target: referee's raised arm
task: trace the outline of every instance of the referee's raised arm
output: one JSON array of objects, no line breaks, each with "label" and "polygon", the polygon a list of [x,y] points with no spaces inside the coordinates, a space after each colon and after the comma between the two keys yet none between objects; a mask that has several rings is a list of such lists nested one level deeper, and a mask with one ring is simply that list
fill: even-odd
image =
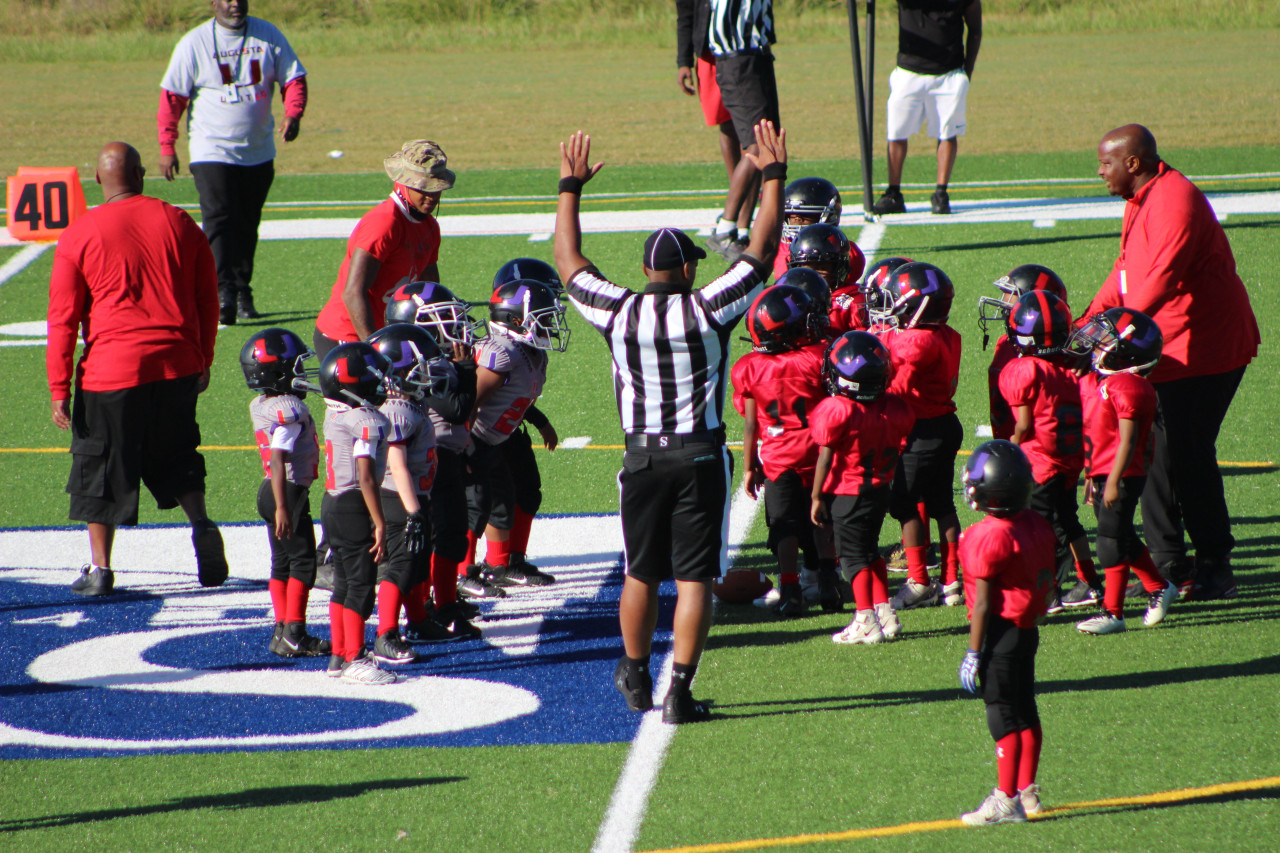
[{"label": "referee's raised arm", "polygon": [[783,197],[787,159],[785,143],[786,130],[776,128],[770,120],[763,120],[753,127],[757,144],[755,155],[744,151],[743,156],[752,160],[762,174],[761,199],[748,246],[744,253],[754,256],[767,268],[771,269],[780,244],[780,237],[783,212]]},{"label": "referee's raised arm", "polygon": [[568,282],[571,275],[591,263],[581,254],[581,231],[579,219],[580,196],[583,185],[598,173],[604,164],[600,161],[593,166],[589,164],[590,146],[590,137],[579,131],[571,136],[568,141],[560,145],[561,156],[559,189],[554,246],[554,259],[561,281]]}]

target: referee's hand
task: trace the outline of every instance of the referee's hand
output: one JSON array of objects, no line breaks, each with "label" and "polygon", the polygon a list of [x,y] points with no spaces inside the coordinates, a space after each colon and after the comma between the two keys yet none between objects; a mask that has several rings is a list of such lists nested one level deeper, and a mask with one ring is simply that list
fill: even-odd
[{"label": "referee's hand", "polygon": [[600,171],[604,164],[601,160],[591,167],[589,159],[590,151],[590,137],[579,130],[560,145],[561,157],[560,178],[574,177],[585,184]]}]

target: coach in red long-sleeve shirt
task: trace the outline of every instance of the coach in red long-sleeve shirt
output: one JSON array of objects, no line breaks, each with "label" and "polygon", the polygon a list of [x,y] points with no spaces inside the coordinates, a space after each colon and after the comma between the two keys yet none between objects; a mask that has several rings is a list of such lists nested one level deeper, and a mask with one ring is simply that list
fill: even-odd
[{"label": "coach in red long-sleeve shirt", "polygon": [[[1119,256],[1108,278],[1085,313],[1087,317],[1111,307],[1129,307],[1150,315],[1160,327],[1164,337],[1163,357],[1149,378],[1157,391],[1160,409],[1154,435],[1154,455],[1142,500],[1144,533],[1156,562],[1177,582],[1193,582],[1192,597],[1217,598],[1236,594],[1228,556],[1234,544],[1216,453],[1216,437],[1248,363],[1257,355],[1260,336],[1246,289],[1238,275],[1228,239],[1203,193],[1188,178],[1159,159],[1153,134],[1141,125],[1126,125],[1106,134],[1098,145],[1099,174],[1111,194],[1126,198]],[[1195,549],[1194,579],[1186,555],[1183,526]]]},{"label": "coach in red long-sleeve shirt", "polygon": [[[71,431],[70,518],[88,523],[91,557],[71,589],[83,595],[103,595],[112,592],[111,550],[116,526],[137,524],[140,481],[146,484],[162,510],[180,505],[191,520],[201,583],[207,586],[222,584],[228,574],[220,534],[204,509],[204,462],[197,449],[201,437],[195,417],[197,395],[207,388],[218,323],[217,276],[207,239],[189,215],[168,203],[142,195],[144,172],[137,150],[121,141],[103,147],[96,172],[106,202],[85,214],[64,232],[56,249],[50,285],[46,363],[54,424]],[[72,375],[76,341],[83,328],[84,348]],[[73,378],[76,404],[70,401]]]}]

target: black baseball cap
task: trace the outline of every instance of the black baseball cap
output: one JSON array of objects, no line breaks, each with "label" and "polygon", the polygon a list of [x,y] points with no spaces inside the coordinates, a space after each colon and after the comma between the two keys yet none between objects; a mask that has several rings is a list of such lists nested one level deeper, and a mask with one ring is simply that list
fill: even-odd
[{"label": "black baseball cap", "polygon": [[689,236],[681,230],[673,228],[662,228],[652,233],[646,240],[644,250],[644,266],[655,271],[661,271],[673,269],[695,260],[707,258],[706,252],[695,245]]}]

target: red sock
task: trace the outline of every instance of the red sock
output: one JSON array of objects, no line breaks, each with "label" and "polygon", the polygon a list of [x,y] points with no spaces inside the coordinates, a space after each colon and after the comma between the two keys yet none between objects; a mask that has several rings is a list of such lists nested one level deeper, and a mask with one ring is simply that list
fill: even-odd
[{"label": "red sock", "polygon": [[1139,557],[1129,565],[1142,583],[1145,590],[1149,593],[1160,591],[1166,587],[1167,583],[1160,574],[1148,550],[1144,547]]},{"label": "red sock", "polygon": [[341,604],[330,601],[329,606],[329,613],[332,653],[345,658],[345,634],[343,616],[345,609]]},{"label": "red sock", "polygon": [[466,534],[467,540],[467,552],[464,560],[464,564],[474,564],[476,561],[476,555],[479,537],[474,531],[468,530]]},{"label": "red sock", "polygon": [[799,572],[784,572],[779,574],[779,581],[781,585],[792,584],[799,584]]},{"label": "red sock", "polygon": [[290,578],[287,583],[286,593],[285,622],[305,622],[310,589],[304,582],[296,578]]},{"label": "red sock", "polygon": [[1075,562],[1075,569],[1078,580],[1091,586],[1096,586],[1098,581],[1097,573],[1093,559],[1090,556]]},{"label": "red sock", "polygon": [[397,585],[387,580],[380,581],[377,595],[378,619],[377,636],[397,628],[402,598],[401,591]]},{"label": "red sock", "polygon": [[871,564],[872,582],[872,601],[875,606],[889,601],[887,581],[887,566],[883,558],[878,558]]},{"label": "red sock", "polygon": [[1035,782],[1043,740],[1042,727],[1038,725],[1032,728],[1024,729],[1019,732],[1020,744],[1020,752],[1017,779],[1017,789],[1022,790]]},{"label": "red sock", "polygon": [[950,584],[958,580],[960,567],[959,562],[959,552],[958,543],[952,543],[944,539],[939,542],[939,547],[942,565],[943,584]]},{"label": "red sock", "polygon": [[268,585],[275,623],[288,621],[286,601],[287,591],[287,581],[271,578]]},{"label": "red sock", "polygon": [[354,660],[363,648],[365,639],[365,620],[359,613],[344,606],[342,615],[343,623],[344,640],[345,644],[343,654],[344,659],[348,661]]},{"label": "red sock", "polygon": [[510,541],[502,541],[486,538],[486,549],[485,562],[494,567],[504,567],[509,565],[511,552]]},{"label": "red sock", "polygon": [[517,506],[514,512],[514,516],[508,544],[510,553],[527,554],[527,548],[534,516],[527,513]]},{"label": "red sock", "polygon": [[430,587],[429,583],[424,581],[413,586],[403,601],[407,622],[412,623],[422,622],[428,617],[427,603]]},{"label": "red sock", "polygon": [[869,567],[865,567],[857,572],[852,581],[852,587],[856,610],[870,610],[873,606],[872,580],[873,574]]},{"label": "red sock", "polygon": [[917,509],[918,515],[922,522],[924,527],[927,545],[928,534],[930,518],[925,502],[921,501],[917,503]]},{"label": "red sock", "polygon": [[449,560],[437,554],[433,554],[431,558],[431,582],[433,595],[436,607],[441,607],[456,602],[457,578],[466,571],[463,563]]},{"label": "red sock", "polygon": [[930,580],[926,562],[928,546],[921,546],[905,547],[904,549],[909,579],[917,584],[928,585]]},{"label": "red sock", "polygon": [[1019,732],[1013,732],[1005,736],[996,742],[996,749],[998,780],[998,788],[1009,797],[1015,796],[1018,790],[1017,786],[1021,744]]},{"label": "red sock", "polygon": [[1114,616],[1118,618],[1123,618],[1123,604],[1125,592],[1129,577],[1129,567],[1125,565],[1107,567],[1104,571],[1106,578],[1104,600],[1106,609]]}]

